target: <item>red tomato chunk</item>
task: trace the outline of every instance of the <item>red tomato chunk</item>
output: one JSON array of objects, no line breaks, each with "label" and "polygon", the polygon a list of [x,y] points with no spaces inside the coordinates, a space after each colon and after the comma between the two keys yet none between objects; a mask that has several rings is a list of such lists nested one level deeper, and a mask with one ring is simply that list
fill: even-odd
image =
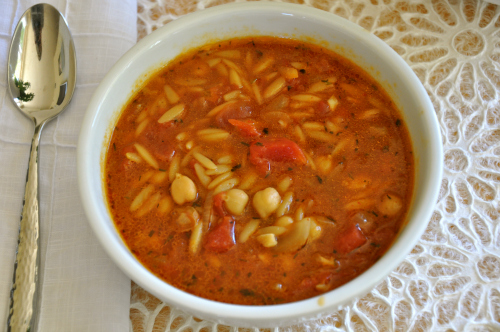
[{"label": "red tomato chunk", "polygon": [[366,238],[361,230],[358,225],[353,225],[347,229],[347,231],[342,234],[339,238],[336,244],[337,251],[342,254],[346,254],[361,246],[367,242]]},{"label": "red tomato chunk", "polygon": [[232,248],[235,244],[234,233],[234,221],[232,217],[226,215],[214,229],[209,231],[206,241],[205,245],[205,249],[209,251],[221,253],[227,251]]},{"label": "red tomato chunk", "polygon": [[306,164],[307,160],[301,148],[294,142],[285,138],[279,138],[275,139],[260,139],[251,143],[250,148],[250,157],[249,159],[252,164],[256,165],[258,169],[261,173],[265,173],[269,171],[272,162],[285,163],[291,163],[299,165],[303,165]]}]

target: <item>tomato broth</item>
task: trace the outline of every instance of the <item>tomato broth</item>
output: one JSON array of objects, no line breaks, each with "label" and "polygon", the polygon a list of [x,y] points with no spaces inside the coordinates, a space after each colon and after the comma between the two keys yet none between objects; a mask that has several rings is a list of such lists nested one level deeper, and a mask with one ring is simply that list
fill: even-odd
[{"label": "tomato broth", "polygon": [[181,55],[151,77],[126,105],[113,132],[105,160],[105,183],[109,208],[117,228],[131,251],[141,263],[161,279],[182,290],[215,301],[251,305],[279,304],[310,298],[341,286],[372,266],[390,247],[404,223],[412,195],[414,176],[414,163],[410,138],[400,114],[381,86],[361,69],[346,59],[324,48],[296,40],[268,37],[257,37],[231,40],[205,46]]}]

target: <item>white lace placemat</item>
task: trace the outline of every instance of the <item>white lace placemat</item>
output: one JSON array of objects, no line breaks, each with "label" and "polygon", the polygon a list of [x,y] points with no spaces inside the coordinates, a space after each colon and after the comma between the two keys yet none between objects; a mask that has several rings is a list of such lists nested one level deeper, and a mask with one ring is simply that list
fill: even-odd
[{"label": "white lace placemat", "polygon": [[[297,0],[293,2],[325,10],[355,22],[386,42],[411,66],[430,95],[442,129],[445,158],[444,176],[438,201],[426,232],[410,254],[394,272],[366,296],[323,319],[299,326],[278,329],[298,331],[462,331],[487,332],[500,331],[500,206],[498,197],[500,182],[500,6],[482,1],[462,0],[402,1],[398,0]],[[131,328],[135,331],[238,331],[237,327],[226,327],[195,319],[189,314],[176,311],[133,284],[131,304]],[[139,38],[184,14],[233,1],[225,0],[138,0]]]}]

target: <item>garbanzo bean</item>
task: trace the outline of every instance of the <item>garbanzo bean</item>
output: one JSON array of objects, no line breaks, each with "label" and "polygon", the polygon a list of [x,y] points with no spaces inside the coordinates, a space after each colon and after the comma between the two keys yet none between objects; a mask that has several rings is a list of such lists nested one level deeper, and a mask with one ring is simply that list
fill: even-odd
[{"label": "garbanzo bean", "polygon": [[243,190],[237,189],[232,189],[226,192],[225,200],[225,206],[228,211],[233,215],[241,215],[243,212],[248,202],[249,198],[247,194]]},{"label": "garbanzo bean", "polygon": [[170,189],[172,197],[175,203],[181,205],[187,202],[193,202],[197,197],[197,190],[196,186],[192,180],[188,177],[177,173],[173,182]]},{"label": "garbanzo bean", "polygon": [[271,213],[275,212],[281,202],[281,197],[277,190],[271,187],[269,187],[256,193],[253,198],[253,205],[256,211],[257,211],[261,218],[267,218]]}]

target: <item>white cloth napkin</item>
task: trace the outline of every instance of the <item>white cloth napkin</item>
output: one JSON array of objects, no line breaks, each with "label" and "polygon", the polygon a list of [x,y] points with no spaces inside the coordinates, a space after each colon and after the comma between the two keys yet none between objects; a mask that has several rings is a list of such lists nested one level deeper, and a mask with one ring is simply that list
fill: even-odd
[{"label": "white cloth napkin", "polygon": [[[130,280],[117,268],[98,243],[88,224],[79,199],[76,174],[76,146],[82,118],[88,102],[100,81],[113,64],[137,41],[137,5],[135,0],[44,0],[59,9],[67,19],[75,42],[77,57],[77,87],[70,106],[56,119],[47,124],[42,133],[39,160],[39,179],[41,234],[41,258],[39,316],[39,331],[129,331]],[[5,330],[18,233],[33,126],[31,122],[19,112],[9,98],[6,88],[8,50],[12,34],[19,19],[27,8],[37,2],[32,0],[0,0],[0,244],[0,331]]]}]

